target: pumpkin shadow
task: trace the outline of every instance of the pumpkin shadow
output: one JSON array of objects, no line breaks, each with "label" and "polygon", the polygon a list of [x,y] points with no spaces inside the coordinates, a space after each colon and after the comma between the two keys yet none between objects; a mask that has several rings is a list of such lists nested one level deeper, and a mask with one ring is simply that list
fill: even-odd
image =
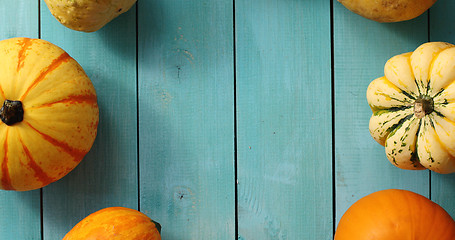
[{"label": "pumpkin shadow", "polygon": [[135,63],[137,55],[131,54],[133,52],[140,55],[140,52],[137,52],[138,46],[142,40],[142,42],[150,40],[150,36],[156,38],[159,34],[157,23],[163,20],[155,9],[157,9],[155,5],[147,3],[137,2],[130,10],[118,16],[99,30],[93,33],[88,34],[97,34],[105,43],[109,49],[127,59],[126,60]]},{"label": "pumpkin shadow", "polygon": [[419,31],[415,29],[428,29],[428,24],[427,20],[428,18],[428,14],[426,11],[425,13],[416,18],[409,20],[400,22],[390,23],[377,23],[380,27],[385,29],[393,35],[394,42],[389,43],[392,44],[396,41],[401,42],[407,42],[411,48],[407,49],[400,49],[404,52],[409,51],[413,51],[420,45],[428,41],[428,36],[427,31]]},{"label": "pumpkin shadow", "polygon": [[452,216],[452,218],[455,218],[455,209],[452,202],[455,202],[455,194],[451,193],[450,191],[455,188],[455,174],[440,174],[431,172],[431,200],[438,204]]},{"label": "pumpkin shadow", "polygon": [[86,34],[95,35],[95,37],[100,39],[104,43],[104,47],[110,52],[120,55],[126,61],[134,63],[135,61],[135,54],[131,54],[136,52],[136,8],[134,5],[130,10],[120,15],[104,26],[98,31]]},{"label": "pumpkin shadow", "polygon": [[[6,230],[9,237],[18,236],[14,239],[20,239],[20,236],[24,237],[26,235],[38,237],[39,236],[40,222],[40,189],[29,191],[0,191],[0,200],[3,204],[0,208],[0,213],[5,217],[1,227],[11,226],[11,224],[17,227],[5,229],[1,229],[0,232],[4,233]],[[32,232],[34,230],[37,232]]]}]

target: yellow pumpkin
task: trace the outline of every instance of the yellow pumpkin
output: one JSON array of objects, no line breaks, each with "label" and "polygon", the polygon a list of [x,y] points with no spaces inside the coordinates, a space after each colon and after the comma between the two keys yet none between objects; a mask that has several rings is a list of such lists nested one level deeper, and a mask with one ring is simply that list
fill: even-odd
[{"label": "yellow pumpkin", "polygon": [[366,18],[379,22],[398,22],[412,19],[417,17],[424,13],[428,9],[437,1],[435,0],[337,0],[341,3],[348,9],[353,12]]},{"label": "yellow pumpkin", "polygon": [[96,93],[91,81],[87,76],[81,66],[63,50],[55,45],[44,40],[24,38],[13,38],[0,41],[0,103],[3,103],[0,113],[0,146],[0,189],[26,191],[40,188],[60,179],[76,167],[90,149],[96,137],[99,115]]},{"label": "yellow pumpkin", "polygon": [[451,44],[442,42],[429,42],[421,45],[415,51],[402,54],[393,57],[386,62],[384,69],[384,76],[376,79],[369,84],[367,91],[367,100],[373,113],[370,119],[369,129],[372,136],[376,141],[385,147],[387,158],[396,166],[403,169],[429,169],[442,174],[455,172],[455,46]]},{"label": "yellow pumpkin", "polygon": [[107,207],[91,214],[82,220],[71,229],[62,240],[87,240],[91,239],[102,240],[160,240],[161,238],[160,234],[161,226],[139,211],[133,209],[122,207]]},{"label": "yellow pumpkin", "polygon": [[59,0],[44,0],[53,16],[62,24],[67,27],[74,30],[86,32],[93,32],[100,29],[119,15],[129,10],[137,0]]}]

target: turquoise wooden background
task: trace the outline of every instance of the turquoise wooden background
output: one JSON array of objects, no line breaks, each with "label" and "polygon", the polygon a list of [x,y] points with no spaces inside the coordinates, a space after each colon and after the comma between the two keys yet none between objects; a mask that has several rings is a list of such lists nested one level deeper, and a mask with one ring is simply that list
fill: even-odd
[{"label": "turquoise wooden background", "polygon": [[45,39],[63,48],[84,67],[97,89],[100,112],[99,134],[91,151],[74,171],[59,181],[39,190],[27,192],[0,192],[0,240],[34,239],[47,240],[61,239],[76,223],[89,214],[104,207],[123,206],[138,209],[162,224],[162,239],[173,240],[200,239],[240,239],[244,240],[289,239],[327,240],[332,238],[339,219],[349,206],[361,197],[378,190],[392,188],[406,189],[425,195],[442,206],[455,218],[455,175],[440,175],[425,171],[406,171],[395,168],[386,160],[384,150],[368,134],[368,121],[371,113],[364,94],[370,81],[382,75],[385,61],[394,55],[410,51],[426,41],[444,41],[455,43],[454,11],[455,3],[449,0],[440,0],[426,13],[410,21],[388,24],[373,22],[354,14],[335,1],[329,0],[141,0],[129,11],[95,33],[81,33],[63,27],[52,16],[42,0],[1,0],[0,5],[0,39],[22,36]]}]

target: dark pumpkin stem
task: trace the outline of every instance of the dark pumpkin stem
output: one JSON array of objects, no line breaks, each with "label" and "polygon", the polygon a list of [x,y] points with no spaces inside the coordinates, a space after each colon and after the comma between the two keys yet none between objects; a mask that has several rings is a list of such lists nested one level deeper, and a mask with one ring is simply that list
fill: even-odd
[{"label": "dark pumpkin stem", "polygon": [[0,117],[2,121],[6,124],[10,126],[22,121],[23,119],[24,112],[21,101],[19,101],[5,100],[1,109],[0,110]]},{"label": "dark pumpkin stem", "polygon": [[420,119],[434,111],[434,102],[432,98],[422,96],[417,99],[416,100],[414,104],[414,113],[416,117]]},{"label": "dark pumpkin stem", "polygon": [[162,225],[157,222],[152,220],[151,220],[155,225],[156,228],[161,235],[161,229],[162,227],[160,226]]}]

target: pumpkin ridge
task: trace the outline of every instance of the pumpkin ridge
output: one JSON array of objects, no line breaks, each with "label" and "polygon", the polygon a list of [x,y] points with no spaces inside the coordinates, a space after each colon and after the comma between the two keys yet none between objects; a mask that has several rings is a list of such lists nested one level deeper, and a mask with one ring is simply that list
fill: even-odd
[{"label": "pumpkin ridge", "polygon": [[44,69],[32,83],[27,89],[24,94],[20,97],[20,101],[23,101],[32,89],[40,82],[45,79],[46,75],[50,73],[56,69],[63,63],[68,61],[73,58],[71,58],[68,53],[64,52],[60,56],[53,60],[49,66]]},{"label": "pumpkin ridge", "polygon": [[47,185],[55,180],[51,178],[50,178],[36,162],[33,158],[31,153],[22,140],[21,136],[19,136],[20,143],[22,144],[22,147],[29,161],[28,160],[27,166],[29,166],[35,173],[35,175],[39,181],[43,184],[43,186]]},{"label": "pumpkin ridge", "polygon": [[[402,100],[404,99],[400,99],[396,97],[393,97],[385,93],[379,93],[376,95],[380,95],[383,96],[387,98],[390,98],[391,100],[395,100],[404,104],[407,103],[409,102],[405,100],[407,99]],[[408,96],[404,94],[403,93],[403,91],[399,92],[402,93],[404,96]]]},{"label": "pumpkin ridge", "polygon": [[[408,109],[401,110],[392,112],[385,110],[384,109],[382,113],[378,112],[377,111],[378,115],[373,114],[370,120],[369,129],[370,133],[372,134],[376,133],[379,134],[375,140],[379,143],[384,146],[386,140],[389,133],[393,130],[393,126],[397,124],[400,120],[401,119],[411,114],[408,107]],[[382,119],[378,121],[379,117],[383,117],[380,115],[385,115],[384,118],[386,119]]]},{"label": "pumpkin ridge", "polygon": [[432,98],[434,99],[443,93],[443,92],[447,89],[443,88],[442,89],[431,97]]},{"label": "pumpkin ridge", "polygon": [[372,108],[373,115],[377,116],[381,115],[385,113],[391,113],[405,110],[410,108],[413,106],[402,105],[404,106],[396,106],[388,108],[379,108],[370,106],[371,110]]},{"label": "pumpkin ridge", "polygon": [[73,104],[78,103],[80,104],[85,103],[92,105],[97,104],[97,96],[93,94],[89,95],[72,95],[60,100],[55,101],[50,103],[45,103],[41,105],[32,107],[27,109],[36,109],[44,107],[49,107],[55,104],[62,103],[69,103]]},{"label": "pumpkin ridge", "polygon": [[23,40],[24,40],[21,44],[20,49],[18,53],[18,59],[17,70],[15,71],[19,72],[20,70],[24,65],[24,61],[26,56],[26,52],[29,48],[29,47],[32,43],[32,39],[28,38],[24,38]]},{"label": "pumpkin ridge", "polygon": [[[444,142],[444,141],[441,140],[438,134],[435,134],[436,139],[442,148],[446,151],[448,155],[455,158],[455,155],[452,154],[449,150],[449,149]],[[435,132],[437,133],[436,129],[435,124],[438,125],[441,129],[444,129],[441,125],[436,122],[436,124],[435,121],[433,118],[430,118],[430,121]],[[445,116],[439,116],[441,117],[445,119],[445,120],[454,124],[455,124],[454,122],[449,119],[444,117]]]},{"label": "pumpkin ridge", "polygon": [[404,123],[405,122],[413,117],[413,114],[409,114],[401,119],[400,120],[399,122],[393,125],[386,130],[389,132],[389,133],[386,138],[387,140],[390,136],[391,138],[395,133]]},{"label": "pumpkin ridge", "polygon": [[8,167],[8,154],[7,156],[8,150],[8,128],[5,135],[4,149],[4,153],[5,151],[3,158],[2,167],[1,165],[2,175],[1,182],[3,189],[8,190],[14,190],[14,189],[11,184],[11,180]]},{"label": "pumpkin ridge", "polygon": [[[434,63],[441,53],[447,50],[455,47],[455,46],[450,46],[452,47],[445,48],[435,54],[435,55],[431,61],[429,69],[428,77],[430,78],[428,82],[427,89],[427,95],[430,91],[431,73],[433,69]],[[442,86],[441,91],[444,91],[446,87],[452,83],[454,82],[451,82],[450,84],[449,82],[447,86]],[[439,93],[440,92],[436,93],[439,94]],[[434,95],[433,99],[435,97]]]},{"label": "pumpkin ridge", "polygon": [[421,87],[416,78],[415,81],[414,81],[417,87],[417,88],[419,95],[422,95],[422,92],[420,88]]},{"label": "pumpkin ridge", "polygon": [[[411,137],[415,135],[409,133],[411,125],[417,124],[421,124],[421,119],[415,118],[410,114],[405,117],[405,120],[401,119],[399,123],[395,124],[396,127],[388,134],[385,143],[386,151],[386,155],[390,162],[394,165],[400,168],[409,169],[415,169],[415,170],[423,168],[416,157],[415,152],[416,154],[417,137]],[[406,148],[410,155],[406,157],[401,156],[398,160],[397,158],[402,152]],[[398,135],[399,139],[395,138],[394,140],[391,140],[395,135],[398,131],[402,131],[404,135]],[[420,131],[419,130],[419,125],[416,125],[416,132]],[[410,136],[409,142],[403,145]]]},{"label": "pumpkin ridge", "polygon": [[53,145],[61,149],[65,152],[74,157],[74,162],[80,162],[87,152],[85,151],[73,148],[66,143],[58,140],[40,131],[27,122],[25,122],[27,125],[41,135],[43,139],[47,141]]},{"label": "pumpkin ridge", "polygon": [[414,96],[410,94],[412,93],[409,93],[406,91],[402,89],[400,90],[402,90],[401,93],[406,96],[412,100],[415,100],[417,98]]},{"label": "pumpkin ridge", "polygon": [[[150,220],[145,218],[141,215],[132,215],[128,212],[124,212],[126,213],[113,214],[110,216],[103,216],[103,219],[96,219],[100,222],[104,223],[104,224],[95,228],[90,229],[90,231],[85,231],[85,237],[89,238],[97,235],[101,231],[105,231],[108,237],[112,237],[116,239],[122,239],[119,237],[128,237],[127,233],[129,233],[128,230],[131,231],[136,227],[140,228],[147,224],[154,224]],[[108,228],[110,226],[105,223],[123,223],[121,224],[117,224],[114,229],[110,230]],[[134,238],[137,239],[145,239],[143,238]]]},{"label": "pumpkin ridge", "polygon": [[[428,66],[428,70],[427,77],[429,79],[422,79],[418,80],[416,79],[415,81],[417,85],[417,89],[419,90],[419,94],[422,95],[424,95],[420,88],[421,87],[422,87],[425,93],[426,96],[430,90],[431,73],[432,71],[435,60],[437,59],[441,52],[454,47],[455,46],[451,46],[451,47],[440,49],[436,52],[433,53],[433,56]],[[427,81],[425,85],[424,83],[424,80]]]}]

